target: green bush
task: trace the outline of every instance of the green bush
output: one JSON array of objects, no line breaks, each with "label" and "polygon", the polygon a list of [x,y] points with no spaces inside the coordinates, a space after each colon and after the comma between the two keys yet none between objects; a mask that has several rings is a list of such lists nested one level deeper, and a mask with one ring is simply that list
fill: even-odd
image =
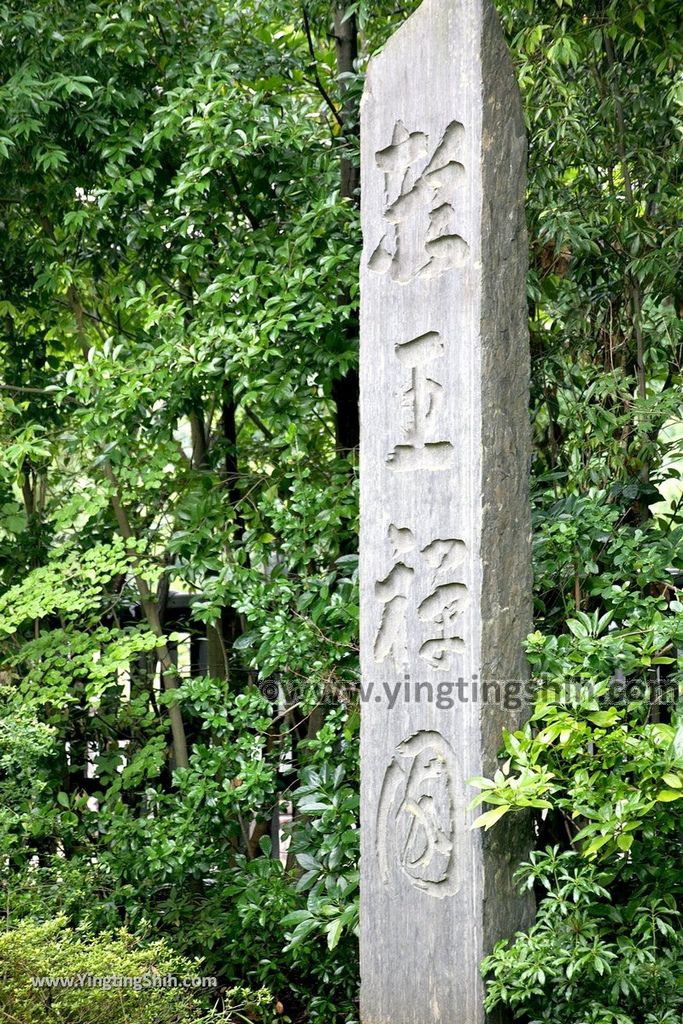
[{"label": "green bush", "polygon": [[[244,1021],[271,1022],[275,1013],[274,1002],[265,989],[255,992],[237,988],[225,994],[223,1009],[209,1008],[209,1001],[198,995],[199,989],[153,987],[152,977],[174,976],[179,979],[195,978],[203,973],[198,963],[174,954],[162,940],[143,946],[125,930],[113,935],[93,936],[69,929],[62,917],[48,923],[24,922],[17,928],[0,934],[0,1019],[11,1024],[44,1024],[48,1020],[54,1024],[213,1024]],[[72,987],[35,984],[34,979],[63,979],[76,982]],[[113,980],[122,977],[133,979],[133,987],[124,987]],[[219,992],[209,988],[211,1003],[218,1003]],[[98,980],[88,984],[83,976]]]},{"label": "green bush", "polygon": [[534,854],[521,871],[529,886],[536,885],[546,894],[539,904],[536,922],[526,935],[520,934],[511,946],[503,941],[483,964],[489,975],[488,1006],[505,1004],[534,1024],[680,1024],[683,1012],[683,935],[674,895],[663,892],[658,896],[652,880],[643,879],[627,894],[614,885],[619,869],[600,869],[572,852],[559,853],[557,848]]},{"label": "green bush", "polygon": [[[489,1007],[505,1005],[526,1021],[573,1024],[679,1024],[683,1007],[683,945],[680,926],[680,901],[683,890],[683,725],[679,708],[652,703],[652,689],[665,683],[648,673],[660,649],[680,645],[681,621],[664,603],[634,596],[630,610],[620,609],[620,628],[611,628],[612,608],[603,614],[578,612],[567,621],[568,632],[558,636],[531,635],[528,654],[540,686],[531,720],[521,730],[504,736],[506,758],[492,780],[477,780],[483,791],[480,800],[492,805],[479,819],[484,828],[525,807],[544,811],[538,822],[541,843],[551,837],[552,849],[533,854],[523,876],[539,897],[537,921],[526,935],[518,935],[514,944],[501,943],[483,965],[489,977]],[[670,676],[670,698],[674,697],[679,681]],[[655,711],[673,721],[651,721]]]}]

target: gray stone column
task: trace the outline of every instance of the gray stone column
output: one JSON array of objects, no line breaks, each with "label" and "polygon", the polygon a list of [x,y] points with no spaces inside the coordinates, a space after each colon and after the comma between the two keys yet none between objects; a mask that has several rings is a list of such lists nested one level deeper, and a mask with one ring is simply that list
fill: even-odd
[{"label": "gray stone column", "polygon": [[524,825],[502,822],[486,835],[469,827],[477,813],[467,808],[476,791],[467,780],[494,771],[503,727],[515,728],[525,715],[527,673],[522,644],[531,626],[530,526],[528,500],[528,345],[525,283],[528,244],[524,225],[525,139],[518,91],[497,16],[489,0],[426,0],[371,63],[362,104],[361,433],[361,606],[362,720],[361,1013],[364,1024],[480,1024],[485,1020],[479,964],[495,941],[529,923],[529,905],[518,898],[511,878],[527,843]]}]

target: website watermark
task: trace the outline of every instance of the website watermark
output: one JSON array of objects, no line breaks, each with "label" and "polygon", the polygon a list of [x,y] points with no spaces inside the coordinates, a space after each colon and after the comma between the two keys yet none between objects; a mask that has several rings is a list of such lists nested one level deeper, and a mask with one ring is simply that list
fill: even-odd
[{"label": "website watermark", "polygon": [[416,704],[433,705],[438,711],[449,711],[466,704],[496,705],[510,711],[520,710],[543,694],[552,702],[569,705],[592,700],[619,708],[642,702],[657,706],[674,707],[683,697],[683,685],[675,678],[655,680],[620,678],[598,681],[579,679],[546,680],[541,678],[496,680],[482,679],[476,674],[468,678],[461,676],[454,679],[432,680],[418,680],[407,676],[391,679],[362,679],[357,681],[317,683],[307,680],[273,677],[260,683],[259,688],[265,699],[271,704],[284,707],[299,703],[306,704],[331,705],[356,703],[384,705],[390,711],[399,705]]},{"label": "website watermark", "polygon": [[168,974],[164,975],[153,972],[134,976],[128,975],[96,975],[86,973],[64,976],[32,976],[31,981],[32,987],[36,989],[97,989],[106,991],[123,990],[144,991],[154,989],[205,989],[216,988],[218,984],[216,977],[208,976],[180,977]]}]

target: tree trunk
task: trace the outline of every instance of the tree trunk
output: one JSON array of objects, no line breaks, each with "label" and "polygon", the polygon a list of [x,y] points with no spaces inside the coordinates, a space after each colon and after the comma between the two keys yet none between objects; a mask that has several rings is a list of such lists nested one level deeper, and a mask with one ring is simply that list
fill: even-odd
[{"label": "tree trunk", "polygon": [[[189,766],[186,736],[180,705],[175,700],[168,705],[168,711],[173,741],[174,758],[176,767],[184,768]],[[111,499],[112,506],[121,534],[126,541],[135,540],[121,497],[117,479],[109,462],[104,462],[103,467],[104,475],[114,490]],[[147,582],[143,577],[136,574],[135,578],[141,602],[149,627],[158,638],[164,635],[158,608]],[[162,682],[165,690],[171,693],[177,689],[177,670],[166,642],[157,646],[157,656],[160,667]]]},{"label": "tree trunk", "polygon": [[[358,128],[354,122],[355,114],[349,95],[347,76],[355,74],[355,64],[358,54],[358,35],[356,15],[352,13],[347,16],[344,5],[338,5],[335,10],[334,29],[337,69],[342,100],[341,117],[344,138],[357,133]],[[336,407],[335,424],[336,443],[340,454],[348,454],[359,446],[359,384],[358,371],[354,367],[332,383],[332,397]],[[340,195],[359,206],[359,167],[353,158],[350,146],[344,145],[340,163]],[[359,331],[357,314],[353,314],[346,327],[347,337],[357,344]],[[345,291],[339,296],[339,305],[346,308],[350,303],[350,295]]]}]

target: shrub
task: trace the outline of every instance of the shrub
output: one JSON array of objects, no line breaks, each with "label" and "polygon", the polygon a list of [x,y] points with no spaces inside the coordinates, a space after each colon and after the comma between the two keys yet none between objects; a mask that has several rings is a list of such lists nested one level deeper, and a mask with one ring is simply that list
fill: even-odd
[{"label": "shrub", "polygon": [[629,894],[614,886],[616,870],[600,869],[573,852],[560,853],[557,848],[534,853],[521,872],[528,885],[536,885],[546,894],[539,904],[536,922],[526,935],[519,934],[514,944],[500,943],[482,965],[489,974],[488,1008],[503,1004],[536,1024],[680,1024],[683,1010],[682,966],[683,962],[683,935],[674,896],[666,893],[657,895],[652,884],[635,885]]},{"label": "shrub", "polygon": [[[125,930],[113,935],[92,936],[81,930],[70,930],[62,917],[47,923],[25,921],[18,927],[0,935],[0,1017],[5,1021],[27,1024],[100,1024],[225,1024],[242,1021],[269,1023],[274,1019],[273,1001],[265,989],[255,992],[237,988],[225,994],[224,1009],[209,1008],[207,1000],[192,989],[152,987],[151,977],[173,976],[179,979],[193,978],[201,974],[201,965],[172,952],[163,940],[143,946]],[[72,980],[72,986],[37,985],[33,979],[63,979]],[[122,977],[138,979],[138,989],[117,985],[112,979]],[[209,990],[214,1003],[220,998],[216,990]],[[86,984],[84,975],[98,980],[96,984]]]}]

